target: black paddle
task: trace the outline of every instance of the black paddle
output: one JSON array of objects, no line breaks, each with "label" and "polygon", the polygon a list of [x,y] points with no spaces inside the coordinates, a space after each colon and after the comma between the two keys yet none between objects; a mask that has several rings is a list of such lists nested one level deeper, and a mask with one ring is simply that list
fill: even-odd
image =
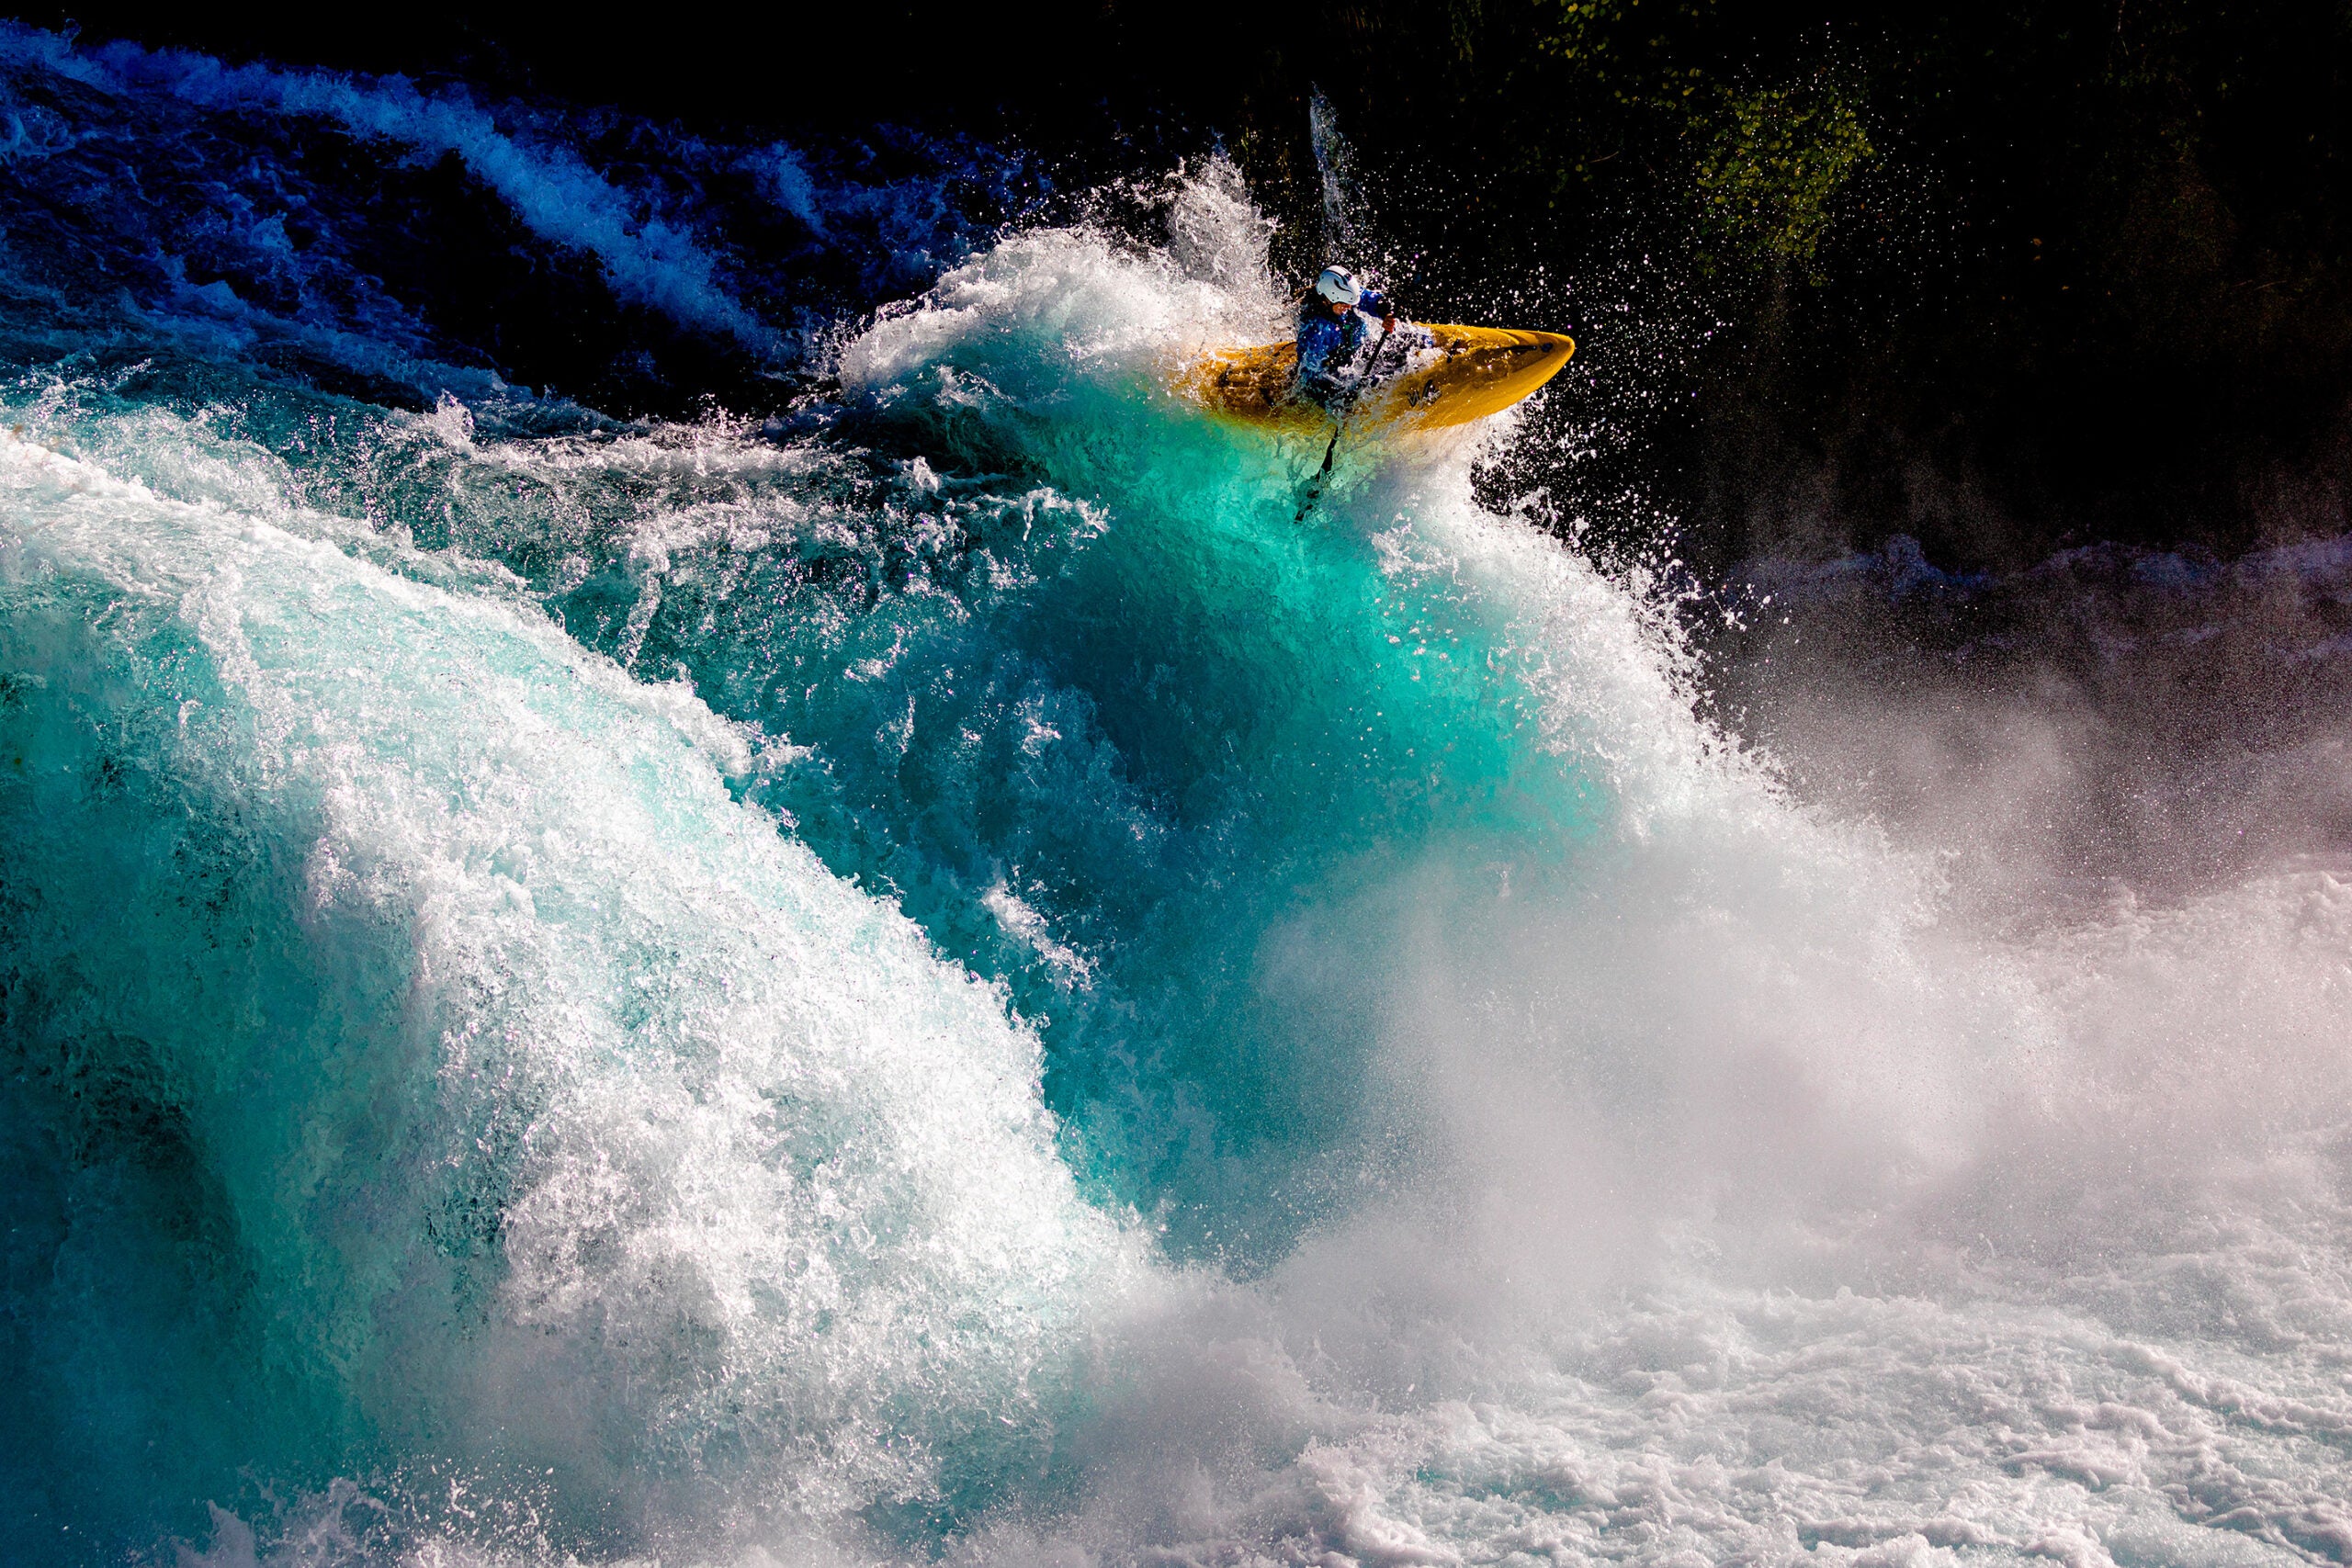
[{"label": "black paddle", "polygon": [[1334,466],[1337,445],[1345,422],[1343,414],[1335,424],[1334,432],[1323,458],[1320,469],[1310,484],[1294,520],[1302,523],[1319,499],[1322,489]]},{"label": "black paddle", "polygon": [[1295,523],[1303,521],[1319,500],[1323,488],[1333,469],[1337,448],[1347,420],[1363,390],[1374,378],[1380,355],[1391,335],[1385,326],[1363,373],[1350,389],[1335,419],[1335,427],[1320,468],[1294,519]]}]

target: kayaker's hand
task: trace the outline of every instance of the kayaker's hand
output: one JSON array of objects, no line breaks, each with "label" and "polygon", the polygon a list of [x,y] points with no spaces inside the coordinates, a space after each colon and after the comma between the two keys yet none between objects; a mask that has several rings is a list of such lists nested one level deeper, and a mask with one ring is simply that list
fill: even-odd
[{"label": "kayaker's hand", "polygon": [[1396,321],[1393,314],[1384,316],[1382,322],[1384,333],[1394,333],[1396,326]]}]

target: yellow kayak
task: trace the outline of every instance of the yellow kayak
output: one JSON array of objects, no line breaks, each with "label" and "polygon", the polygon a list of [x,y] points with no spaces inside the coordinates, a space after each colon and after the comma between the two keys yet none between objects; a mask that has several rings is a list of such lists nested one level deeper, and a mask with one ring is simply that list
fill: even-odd
[{"label": "yellow kayak", "polygon": [[[1384,367],[1396,364],[1398,348],[1404,350],[1401,369],[1383,377],[1358,398],[1351,420],[1426,429],[1463,424],[1511,407],[1541,388],[1567,363],[1575,349],[1574,341],[1563,334],[1521,330],[1428,323],[1399,323],[1393,344],[1385,343],[1374,362]],[[1331,417],[1322,407],[1293,394],[1297,358],[1295,342],[1215,351],[1186,367],[1178,379],[1179,389],[1216,413],[1242,422],[1276,428],[1328,427]]]}]

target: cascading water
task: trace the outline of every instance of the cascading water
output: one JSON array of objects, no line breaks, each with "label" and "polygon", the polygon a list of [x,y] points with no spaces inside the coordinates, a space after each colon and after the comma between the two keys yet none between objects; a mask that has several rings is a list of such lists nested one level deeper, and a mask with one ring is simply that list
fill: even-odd
[{"label": "cascading water", "polygon": [[[2316,861],[2058,925],[1964,919],[1928,857],[1789,796],[1766,767],[1693,715],[1694,670],[1666,614],[1528,522],[1473,502],[1470,445],[1349,450],[1311,523],[1293,521],[1317,448],[1217,426],[1165,389],[1187,354],[1282,330],[1264,220],[1221,163],[1166,188],[1159,244],[1037,220],[983,238],[962,213],[1014,202],[1018,158],[910,141],[887,169],[853,149],[606,143],[550,110],[8,33],[7,383],[0,464],[0,1033],[6,1044],[4,1551],[18,1562],[1011,1562],[2009,1561],[2226,1562],[2352,1556],[2352,1209],[2343,1121],[2352,890]],[[808,389],[775,419],[618,420],[522,380],[459,293],[392,276],[364,192],[426,170],[412,222],[496,221],[567,296],[622,310],[604,385],[646,389],[702,364]],[[836,329],[810,304],[864,289],[882,308]]]}]

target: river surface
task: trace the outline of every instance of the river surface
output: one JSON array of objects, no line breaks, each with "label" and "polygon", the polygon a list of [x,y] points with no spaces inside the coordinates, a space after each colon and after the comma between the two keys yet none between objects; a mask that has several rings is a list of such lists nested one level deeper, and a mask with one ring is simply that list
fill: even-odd
[{"label": "river surface", "polygon": [[[1918,702],[1781,701],[1766,740],[1735,731],[1659,575],[1598,569],[1537,497],[1496,508],[1513,421],[1419,445],[1347,443],[1315,511],[1296,518],[1322,446],[1218,424],[1166,389],[1189,355],[1284,330],[1268,216],[1215,157],[1090,197],[1020,150],[911,134],[736,145],[567,106],[63,40],[0,30],[0,1556],[27,1564],[1487,1563],[2223,1564],[2352,1560],[2352,870],[2329,839],[2276,831],[2173,876],[2028,874],[2024,849],[2050,800],[2111,795],[2129,746],[2085,753],[2022,687],[1971,688],[1975,737],[2041,770],[1928,767]],[[2308,724],[2230,773],[2239,824],[2296,822],[2348,753]],[[1900,560],[1749,588],[1751,618],[1912,592]],[[2346,592],[2344,551],[2264,558],[2304,601]],[[2059,582],[2032,613],[2072,625],[2092,591]]]}]

